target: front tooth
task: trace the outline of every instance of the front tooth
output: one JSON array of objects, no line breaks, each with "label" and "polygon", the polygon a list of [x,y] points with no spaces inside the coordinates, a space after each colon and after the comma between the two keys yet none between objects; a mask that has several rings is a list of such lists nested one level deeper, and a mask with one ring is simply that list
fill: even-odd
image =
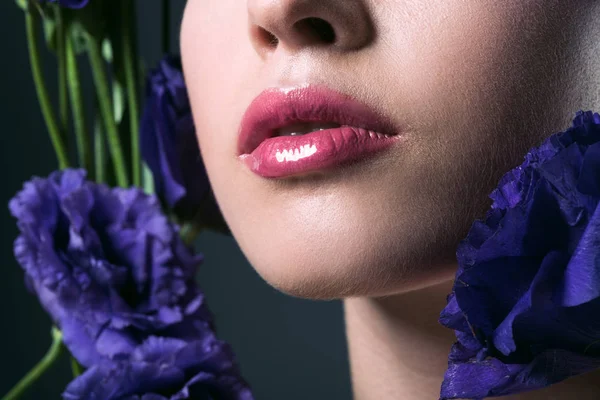
[{"label": "front tooth", "polygon": [[301,123],[282,128],[276,131],[276,136],[293,136],[302,135],[307,133],[339,127],[341,125],[334,123]]},{"label": "front tooth", "polygon": [[[290,133],[289,135],[292,136],[303,135],[307,133],[318,131],[326,130],[331,128],[320,128],[318,129],[313,129],[309,131],[295,132]],[[282,135],[280,136],[284,136],[286,135]]]}]

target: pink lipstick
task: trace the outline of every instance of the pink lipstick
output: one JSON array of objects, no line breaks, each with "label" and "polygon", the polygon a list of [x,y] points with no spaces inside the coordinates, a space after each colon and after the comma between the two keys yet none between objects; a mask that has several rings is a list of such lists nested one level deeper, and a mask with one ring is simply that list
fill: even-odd
[{"label": "pink lipstick", "polygon": [[238,157],[255,173],[266,178],[280,178],[313,171],[322,170],[349,164],[373,155],[388,148],[401,137],[391,121],[381,114],[352,98],[324,87],[309,86],[295,89],[269,89],[260,94],[250,105],[243,118],[240,128],[238,146]]}]

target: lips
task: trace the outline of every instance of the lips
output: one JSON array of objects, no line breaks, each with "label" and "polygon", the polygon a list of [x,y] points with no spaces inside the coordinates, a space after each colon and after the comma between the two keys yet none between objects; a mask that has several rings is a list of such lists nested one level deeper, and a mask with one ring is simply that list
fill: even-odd
[{"label": "lips", "polygon": [[238,139],[238,156],[252,153],[263,141],[277,135],[277,131],[288,126],[303,123],[334,123],[344,127],[350,127],[374,132],[385,135],[397,135],[397,130],[392,122],[383,115],[351,97],[322,86],[310,86],[290,89],[276,88],[267,89],[252,101],[242,119]]},{"label": "lips", "polygon": [[308,86],[308,87],[289,89],[268,89],[253,101],[244,116],[240,127],[238,147],[238,159],[256,174],[264,178],[287,178],[311,175],[315,172],[324,172],[364,161],[384,152],[404,138],[390,121],[382,114],[349,96],[331,90],[323,86]]}]

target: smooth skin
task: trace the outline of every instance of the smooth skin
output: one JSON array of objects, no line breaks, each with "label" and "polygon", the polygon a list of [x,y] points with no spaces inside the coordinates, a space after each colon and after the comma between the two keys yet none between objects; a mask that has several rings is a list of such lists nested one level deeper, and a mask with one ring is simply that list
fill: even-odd
[{"label": "smooth skin", "polygon": [[[307,299],[343,299],[355,400],[406,399],[437,399],[454,333],[436,323],[456,270],[456,248],[476,218],[482,218],[492,202],[488,197],[504,173],[521,163],[527,151],[551,134],[569,127],[577,109],[600,111],[600,1],[513,0],[188,0],[181,29],[182,58],[201,152],[218,203],[238,245],[260,276],[269,284],[287,294]],[[266,88],[303,86],[307,84],[324,85],[363,101],[391,118],[404,138],[387,152],[353,166],[285,179],[266,179],[253,174],[236,156],[240,120],[252,100]],[[582,376],[558,385],[511,399],[571,399],[575,392],[580,400],[600,398],[600,390]],[[307,21],[317,17],[328,30]]]}]

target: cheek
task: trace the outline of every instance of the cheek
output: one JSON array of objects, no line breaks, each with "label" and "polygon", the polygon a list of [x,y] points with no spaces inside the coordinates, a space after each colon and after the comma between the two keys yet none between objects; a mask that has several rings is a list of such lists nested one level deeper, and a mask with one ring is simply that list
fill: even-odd
[{"label": "cheek", "polygon": [[240,171],[236,155],[237,137],[240,121],[249,103],[263,89],[265,79],[261,79],[261,61],[254,51],[249,40],[247,30],[248,23],[246,5],[238,0],[189,0],[183,17],[180,38],[182,62],[201,154],[214,193],[223,215],[233,232],[237,229],[240,218],[239,214],[246,210],[247,203],[236,201],[241,197],[245,197],[252,189],[251,185],[247,185],[248,177],[243,175],[244,170]]},{"label": "cheek", "polygon": [[184,71],[201,151],[209,174],[216,168],[219,161],[234,154],[235,137],[237,133],[237,124],[251,95],[247,88],[249,84],[248,76],[252,76],[251,72],[255,58],[247,37],[247,17],[246,8],[241,6],[237,0],[190,0],[187,5],[182,23],[181,34],[181,51]]},{"label": "cheek", "polygon": [[388,16],[380,16],[385,29],[381,44],[380,59],[382,75],[378,79],[387,83],[386,87],[393,87],[394,91],[386,91],[387,102],[399,104],[399,117],[405,117],[416,124],[433,122],[423,120],[423,111],[435,111],[441,121],[458,122],[465,111],[507,100],[513,95],[512,91],[527,61],[526,55],[532,50],[523,47],[522,26],[526,25],[534,31],[531,21],[523,21],[521,14],[531,13],[526,3],[533,2],[508,0],[504,2],[481,1],[477,2],[449,1],[441,2],[422,2],[421,8],[413,7],[398,23]]}]

